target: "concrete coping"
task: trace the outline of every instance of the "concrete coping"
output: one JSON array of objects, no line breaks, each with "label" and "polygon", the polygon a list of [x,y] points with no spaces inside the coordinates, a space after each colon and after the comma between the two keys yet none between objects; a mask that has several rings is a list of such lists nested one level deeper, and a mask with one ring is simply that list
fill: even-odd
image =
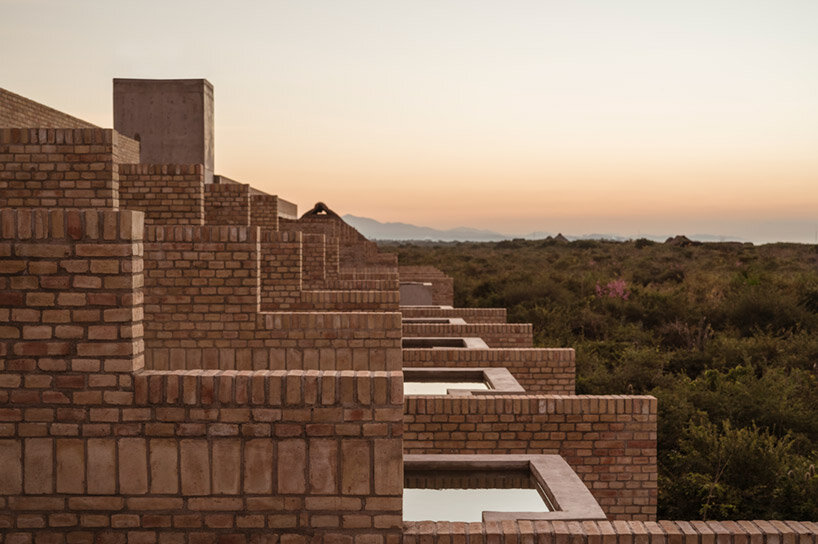
[{"label": "concrete coping", "polygon": [[558,455],[545,455],[433,454],[403,454],[404,470],[423,471],[445,470],[486,471],[530,470],[532,476],[539,486],[552,510],[548,512],[505,512],[483,511],[483,522],[513,520],[578,521],[607,520],[606,515],[585,485],[562,457]]},{"label": "concrete coping", "polygon": [[[447,391],[447,395],[460,396],[517,394],[526,393],[524,389],[506,368],[475,367],[471,368],[443,367],[433,368],[403,368],[404,382],[411,381],[446,381],[453,380],[476,381],[485,381],[492,388],[488,390],[476,390],[452,388]],[[406,395],[410,396],[421,396],[419,395]]]},{"label": "concrete coping", "polygon": [[455,308],[450,305],[401,305],[407,308],[418,309],[439,309],[452,310]]},{"label": "concrete coping", "polygon": [[476,337],[404,337],[402,340],[402,347],[406,349],[415,349],[419,348],[434,349],[489,349],[489,347],[482,338]]},{"label": "concrete coping", "polygon": [[426,317],[408,318],[404,317],[401,322],[408,324],[439,324],[462,325],[467,324],[464,318],[452,317]]}]

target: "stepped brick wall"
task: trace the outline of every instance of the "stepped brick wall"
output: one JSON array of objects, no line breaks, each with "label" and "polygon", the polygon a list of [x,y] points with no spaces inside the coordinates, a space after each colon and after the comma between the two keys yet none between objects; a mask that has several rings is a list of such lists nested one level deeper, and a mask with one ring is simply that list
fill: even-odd
[{"label": "stepped brick wall", "polygon": [[[400,369],[400,313],[370,314],[359,310],[360,306],[352,302],[348,313],[260,313],[272,290],[285,283],[282,277],[273,277],[264,264],[278,253],[299,255],[300,234],[261,231],[253,227],[206,226],[202,227],[146,227],[145,250],[146,365],[150,368],[292,369],[297,368],[344,368],[380,370]],[[299,260],[294,258],[289,268],[278,258],[277,269],[287,272],[301,268]]]},{"label": "stepped brick wall", "polygon": [[407,522],[404,526],[404,544],[448,544],[458,542],[477,544],[499,543],[516,544],[540,543],[545,544],[573,543],[600,544],[730,544],[757,544],[770,543],[815,544],[818,533],[818,523],[811,522],[750,520],[732,521],[646,521],[585,521],[581,522],[547,521],[512,521],[477,523],[421,522]]},{"label": "stepped brick wall", "polygon": [[335,223],[322,222],[314,222],[295,220],[291,220],[279,217],[279,227],[281,231],[296,232],[301,232],[305,234],[316,235],[323,235],[325,238],[325,280],[335,280],[338,276],[340,261],[340,255],[338,231],[337,227]]},{"label": "stepped brick wall", "polygon": [[304,259],[303,237],[314,236],[299,232],[281,231],[279,232],[262,232],[261,255],[261,294],[260,307],[262,311],[382,311],[397,312],[399,305],[399,295],[396,289],[385,291],[359,290],[307,290],[303,279],[304,269],[310,259]]},{"label": "stepped brick wall", "polygon": [[340,261],[355,263],[359,266],[387,266],[392,267],[397,266],[397,255],[387,253],[380,253],[376,244],[366,239],[355,229],[340,219],[327,215],[304,215],[297,221],[289,222],[286,228],[298,230],[303,232],[322,233],[327,236],[339,239],[339,247]]},{"label": "stepped brick wall", "polygon": [[243,184],[206,184],[204,191],[205,225],[226,225],[247,226],[251,225],[251,198],[249,185]]},{"label": "stepped brick wall", "polygon": [[400,280],[404,282],[427,282],[432,283],[432,290],[433,304],[438,305],[453,305],[454,291],[453,279],[434,267],[430,266],[399,266],[399,270]]},{"label": "stepped brick wall", "polygon": [[[531,345],[531,325],[505,324],[505,310],[405,308],[398,312],[398,281],[432,281],[437,305],[452,304],[452,280],[433,267],[402,267],[399,275],[394,254],[383,254],[353,228],[329,214],[295,219],[294,205],[233,182],[203,186],[201,166],[140,165],[140,143],[0,90],[0,127],[21,123],[62,128],[0,128],[0,544],[241,544],[321,542],[368,544],[479,542],[544,542],[586,544],[818,544],[818,528],[814,523],[769,521],[706,522],[652,521],[657,511],[656,398],[636,396],[574,396],[574,350],[511,348]],[[612,522],[402,523],[403,453],[559,453],[593,492]],[[412,396],[403,403],[402,365],[425,367],[506,366],[529,392],[511,396]],[[495,348],[480,350],[401,350],[402,329],[407,336],[480,336]],[[401,316],[463,316],[468,325],[402,325]]]},{"label": "stepped brick wall", "polygon": [[0,207],[116,208],[119,204],[119,186],[118,169],[114,166],[121,156],[132,158],[126,149],[131,141],[111,130],[101,129],[9,129],[0,129]]},{"label": "stepped brick wall", "polygon": [[250,206],[251,210],[250,225],[257,226],[274,230],[278,230],[278,210],[279,200],[277,196],[262,194],[251,194]]},{"label": "stepped brick wall", "polygon": [[533,332],[532,325],[527,323],[477,323],[455,324],[419,323],[404,323],[403,328],[403,335],[408,338],[415,337],[481,337],[490,348],[529,348],[533,346]]},{"label": "stepped brick wall", "polygon": [[85,128],[94,129],[98,127],[90,123],[6,90],[0,87],[0,127],[21,128],[34,127],[57,128]]},{"label": "stepped brick wall", "polygon": [[145,225],[204,225],[204,171],[202,165],[170,165],[118,164],[120,205],[124,209],[138,210],[145,212]]},{"label": "stepped brick wall", "polygon": [[424,368],[447,367],[465,368],[472,367],[487,367],[506,368],[527,392],[560,395],[573,395],[575,391],[575,353],[573,349],[510,348],[509,349],[402,349],[403,366],[407,368]]},{"label": "stepped brick wall", "polygon": [[407,397],[405,403],[404,428],[404,453],[559,454],[565,459],[587,486],[610,519],[650,520],[655,518],[657,502],[657,456],[656,434],[657,400],[648,396],[597,396],[516,395],[496,397],[486,396],[462,397],[440,396]]},{"label": "stepped brick wall", "polygon": [[505,308],[442,308],[402,306],[401,311],[404,318],[442,318],[446,317],[453,318],[462,318],[468,323],[505,323],[507,320],[507,312]]},{"label": "stepped brick wall", "polygon": [[[402,378],[399,357],[399,314],[302,314],[301,327],[286,329],[287,314],[267,314],[268,331],[283,331],[276,340],[295,347],[281,350],[284,370],[204,370],[208,353],[193,358],[200,337],[187,331],[180,351],[171,355],[187,362],[187,370],[143,370],[143,326],[150,324],[152,300],[144,305],[149,317],[143,321],[143,213],[130,211],[21,209],[0,211],[0,308],[4,323],[0,330],[0,501],[0,529],[15,542],[44,541],[177,540],[309,537],[399,541],[401,532],[402,448]],[[149,239],[203,235],[211,245],[238,235],[239,227],[149,227]],[[366,340],[377,336],[378,320],[396,331],[391,339]],[[300,349],[297,340],[299,329],[303,337],[317,332],[314,349]],[[215,316],[232,316],[237,324],[245,320],[221,307]],[[344,330],[352,324],[355,329],[346,336],[355,341],[344,345]],[[264,336],[255,332],[244,340],[250,345]],[[182,304],[171,295],[157,304]],[[197,305],[213,301],[191,295]],[[232,338],[223,330],[218,338]]]}]

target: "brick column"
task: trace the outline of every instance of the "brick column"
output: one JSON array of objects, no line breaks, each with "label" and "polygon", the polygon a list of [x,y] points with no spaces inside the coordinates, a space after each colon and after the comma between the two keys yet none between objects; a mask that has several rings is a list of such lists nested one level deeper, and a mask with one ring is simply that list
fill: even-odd
[{"label": "brick column", "polygon": [[[142,212],[89,210],[4,209],[0,213],[1,236],[0,245],[0,319],[0,356],[6,357],[5,370],[20,370],[21,385],[38,383],[34,388],[22,387],[11,392],[11,402],[36,402],[65,397],[65,402],[100,400],[102,393],[98,390],[92,395],[77,390],[121,385],[118,381],[129,380],[129,373],[143,365],[142,302],[142,244],[143,216]],[[44,374],[36,380],[32,374]]]}]

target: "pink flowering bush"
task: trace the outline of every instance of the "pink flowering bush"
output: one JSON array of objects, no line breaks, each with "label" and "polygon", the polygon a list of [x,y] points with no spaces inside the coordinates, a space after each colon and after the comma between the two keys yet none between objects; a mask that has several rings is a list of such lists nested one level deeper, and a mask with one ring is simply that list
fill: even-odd
[{"label": "pink flowering bush", "polygon": [[628,300],[631,292],[627,289],[627,285],[624,279],[620,279],[616,280],[613,280],[604,286],[597,282],[595,288],[596,296],[600,298],[606,297],[611,298],[615,298],[623,300]]}]

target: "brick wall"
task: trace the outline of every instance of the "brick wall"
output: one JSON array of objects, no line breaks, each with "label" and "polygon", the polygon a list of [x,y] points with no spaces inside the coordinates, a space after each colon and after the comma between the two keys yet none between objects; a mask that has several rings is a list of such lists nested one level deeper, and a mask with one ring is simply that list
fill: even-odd
[{"label": "brick wall", "polygon": [[365,279],[345,280],[336,279],[334,280],[325,281],[326,288],[333,290],[399,290],[399,285],[397,280],[369,280]]},{"label": "brick wall", "polygon": [[[239,236],[240,227],[143,227],[143,213],[130,211],[7,209],[0,211],[0,443],[0,532],[12,542],[188,542],[245,541],[249,538],[307,537],[399,542],[401,529],[402,451],[402,391],[399,314],[271,314],[249,317],[254,328],[232,336],[229,326],[210,336],[185,331],[170,360],[199,365],[190,371],[143,370],[143,327],[156,317],[150,312],[143,323],[143,230],[153,245],[147,252],[181,250],[183,239],[204,236],[207,252],[220,253],[214,245]],[[233,362],[263,363],[258,355],[283,356],[281,371],[204,370],[212,353],[208,345],[215,345],[216,365],[232,349]],[[192,302],[206,324],[210,315],[197,305],[232,304],[231,295],[211,297],[206,290]],[[183,305],[179,291],[155,295],[147,305]],[[244,324],[249,318],[221,307],[215,315]],[[243,343],[243,349],[221,348],[220,340]],[[237,256],[228,250],[221,264]],[[264,340],[274,340],[281,349],[276,350]],[[157,247],[157,237],[169,242]]]},{"label": "brick wall", "polygon": [[261,294],[260,307],[262,311],[275,311],[292,309],[300,304],[302,285],[302,233],[289,231],[271,232],[262,230],[261,253]]},{"label": "brick wall", "polygon": [[337,238],[325,236],[325,276],[327,281],[338,280],[340,273],[340,250],[339,241]]},{"label": "brick wall", "polygon": [[119,193],[118,170],[115,166],[117,157],[129,154],[121,151],[122,143],[128,140],[109,129],[0,129],[0,207],[117,208]]},{"label": "brick wall", "polygon": [[529,348],[533,346],[533,332],[532,325],[528,323],[478,323],[456,324],[414,323],[407,323],[403,325],[403,337],[481,337],[490,348]]},{"label": "brick wall", "polygon": [[302,287],[306,290],[313,290],[325,288],[326,273],[325,272],[326,257],[325,248],[325,236],[321,234],[303,234],[302,239]]},{"label": "brick wall", "polygon": [[438,269],[432,266],[400,266],[399,269],[400,280],[408,282],[427,282],[432,283],[433,289],[433,303],[436,305],[452,305],[454,292],[453,279]]},{"label": "brick wall", "polygon": [[404,526],[404,544],[449,544],[455,542],[468,542],[472,544],[496,543],[515,544],[539,543],[548,544],[648,544],[760,544],[769,543],[814,544],[818,541],[818,524],[813,522],[746,520],[736,521],[662,521],[654,522],[632,521],[585,521],[581,522],[545,521],[510,521],[481,523],[407,522]]},{"label": "brick wall", "polygon": [[251,207],[250,225],[257,226],[274,230],[278,230],[278,204],[279,200],[277,196],[256,193],[258,194],[251,194],[250,208]]},{"label": "brick wall", "polygon": [[250,189],[248,184],[205,184],[204,194],[205,224],[210,225],[228,225],[249,226],[251,218]]},{"label": "brick wall", "polygon": [[466,350],[460,349],[402,349],[403,366],[409,368],[455,367],[459,368],[478,367],[487,367],[506,368],[527,392],[557,395],[573,395],[575,391],[575,353],[573,349],[565,348],[538,348],[526,349],[515,348],[511,349]]},{"label": "brick wall", "polygon": [[141,143],[138,141],[124,136],[115,131],[114,133],[117,143],[114,147],[114,162],[118,164],[137,164],[141,163]]},{"label": "brick wall", "polygon": [[129,385],[130,376],[118,374],[143,366],[141,270],[142,213],[90,210],[3,209],[0,213],[1,240],[0,246],[0,318],[1,326],[0,353],[6,369],[25,373],[13,379],[14,389],[1,398],[4,403],[28,402],[48,398],[60,402],[79,404],[90,398],[101,399],[103,388]]},{"label": "brick wall", "polygon": [[[66,407],[48,399],[23,403],[0,411],[4,435],[0,440],[0,525],[9,542],[75,542],[248,542],[304,537],[327,541],[357,538],[369,542],[400,542],[401,522],[402,465],[401,446],[401,373],[341,372],[266,372],[213,374],[197,371],[164,373],[136,372],[131,402],[115,404],[92,402]],[[10,374],[4,372],[3,392]],[[25,421],[36,416],[36,425]]]},{"label": "brick wall", "polygon": [[145,228],[145,316],[146,367],[156,369],[208,368],[213,369],[349,369],[395,370],[401,369],[401,325],[399,312],[367,314],[351,303],[348,313],[309,312],[297,313],[258,313],[263,300],[278,283],[265,284],[265,262],[269,262],[275,250],[292,237],[294,247],[300,247],[300,234],[284,233],[247,227],[207,226],[151,226]]},{"label": "brick wall", "polygon": [[163,224],[168,225],[202,225],[204,221],[204,175],[202,165],[168,165],[118,164],[120,205],[124,209],[138,210],[145,212],[145,225]]},{"label": "brick wall", "polygon": [[405,402],[404,453],[467,453],[496,454],[541,453],[562,455],[590,490],[610,519],[654,520],[657,503],[656,429],[657,421],[657,400],[647,396],[527,396],[482,397],[478,396],[462,398],[443,396],[407,397]]},{"label": "brick wall", "polygon": [[353,263],[357,266],[385,266],[392,267],[397,266],[397,256],[394,254],[380,253],[376,244],[368,240],[355,229],[339,218],[326,215],[306,215],[295,221],[288,221],[285,228],[313,233],[323,233],[329,238],[339,238],[339,259],[341,263]]},{"label": "brick wall", "polygon": [[385,311],[394,312],[398,310],[399,296],[397,290],[386,291],[324,290],[306,290],[304,286],[302,264],[304,256],[303,238],[309,236],[300,232],[282,231],[261,231],[261,311]]},{"label": "brick wall", "polygon": [[283,231],[292,232],[300,232],[304,234],[315,235],[323,235],[325,240],[324,244],[325,258],[325,279],[329,280],[333,280],[337,278],[340,264],[339,241],[337,234],[337,229],[335,223],[313,222],[303,222],[279,217],[279,229]]},{"label": "brick wall", "polygon": [[399,307],[399,293],[395,291],[356,291],[352,290],[330,291],[317,291],[301,291],[301,303],[298,308],[304,310],[345,311],[380,311],[397,312]]},{"label": "brick wall", "polygon": [[0,127],[20,128],[35,127],[62,128],[99,128],[92,124],[39,103],[4,89],[0,88]]},{"label": "brick wall", "polygon": [[343,266],[339,272],[339,279],[344,280],[381,280],[398,281],[399,279],[396,267],[387,267],[381,266],[377,267],[361,266]]},{"label": "brick wall", "polygon": [[408,307],[401,307],[401,312],[404,318],[462,318],[468,323],[505,323],[507,319],[507,313],[505,308],[444,308],[422,307]]}]

